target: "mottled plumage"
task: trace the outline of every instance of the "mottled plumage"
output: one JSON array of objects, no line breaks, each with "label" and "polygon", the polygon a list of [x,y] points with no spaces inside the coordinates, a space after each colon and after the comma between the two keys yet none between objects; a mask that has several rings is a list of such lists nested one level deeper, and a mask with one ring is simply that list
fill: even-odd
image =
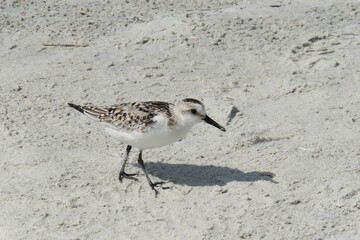
[{"label": "mottled plumage", "polygon": [[129,152],[133,146],[140,149],[138,161],[141,166],[152,189],[155,190],[156,183],[152,183],[146,171],[142,158],[142,150],[164,146],[183,139],[195,124],[203,121],[216,127],[225,132],[225,129],[209,117],[206,114],[204,105],[199,100],[188,98],[174,104],[165,102],[158,101],[123,103],[107,107],[81,106],[69,103],[70,106],[89,117],[98,121],[104,128],[106,132],[115,137],[127,145],[125,158],[119,176],[120,182],[124,178],[132,178],[133,174],[128,174],[124,171]]},{"label": "mottled plumage", "polygon": [[[115,105],[108,107],[84,106],[77,106],[84,114],[94,119],[98,119],[102,123],[106,123],[112,125],[117,128],[122,129],[129,132],[135,131],[139,131],[144,132],[151,128],[151,124],[155,123],[154,117],[158,115],[162,115],[168,118],[168,125],[170,128],[174,126],[174,120],[170,109],[175,105],[173,104],[164,102],[156,101],[150,101],[148,102],[141,102],[123,103]],[[69,104],[70,106],[74,107],[74,104]]]}]

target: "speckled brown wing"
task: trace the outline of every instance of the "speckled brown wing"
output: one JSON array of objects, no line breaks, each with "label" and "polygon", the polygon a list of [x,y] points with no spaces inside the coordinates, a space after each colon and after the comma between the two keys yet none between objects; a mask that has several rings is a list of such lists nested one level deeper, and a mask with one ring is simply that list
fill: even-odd
[{"label": "speckled brown wing", "polygon": [[171,111],[173,104],[164,102],[156,101],[152,101],[148,102],[142,102],[124,103],[116,105],[109,107],[85,106],[81,106],[70,103],[68,104],[72,107],[93,119],[96,119],[103,123],[109,124],[117,128],[129,131],[137,130],[144,131],[147,127],[155,122],[154,117],[161,114],[169,118],[169,125],[172,125],[174,122]]},{"label": "speckled brown wing", "polygon": [[107,107],[81,106],[73,105],[73,107],[82,112],[86,115],[94,119],[98,119],[102,123],[106,123],[111,125],[117,128],[129,131],[137,130],[144,131],[147,127],[155,122],[154,117],[160,114],[164,115],[170,119],[169,124],[173,123],[172,116],[170,108],[174,105],[169,103],[156,101],[150,102],[142,102],[124,103]]}]

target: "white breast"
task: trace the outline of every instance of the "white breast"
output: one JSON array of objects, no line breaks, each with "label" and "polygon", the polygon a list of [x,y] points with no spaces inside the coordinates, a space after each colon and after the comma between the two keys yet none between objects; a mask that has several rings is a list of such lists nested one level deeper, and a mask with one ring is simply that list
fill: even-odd
[{"label": "white breast", "polygon": [[193,125],[183,126],[177,126],[173,128],[168,128],[168,119],[164,116],[155,116],[154,119],[155,123],[150,126],[145,132],[137,131],[128,132],[124,130],[116,128],[114,126],[107,124],[102,124],[102,125],[107,133],[117,138],[122,142],[128,145],[141,149],[148,149],[155,148],[167,145],[180,140],[186,137],[186,135],[191,129]]}]

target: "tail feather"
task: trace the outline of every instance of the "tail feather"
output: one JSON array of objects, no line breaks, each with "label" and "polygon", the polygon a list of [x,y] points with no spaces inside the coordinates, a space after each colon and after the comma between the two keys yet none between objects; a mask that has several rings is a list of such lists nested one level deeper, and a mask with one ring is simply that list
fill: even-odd
[{"label": "tail feather", "polygon": [[69,106],[73,108],[82,113],[84,113],[84,109],[80,106],[72,103],[68,103]]},{"label": "tail feather", "polygon": [[108,113],[108,111],[106,108],[102,108],[91,106],[82,106],[71,103],[68,103],[69,106],[82,113],[88,117],[95,120],[98,120],[102,117]]}]

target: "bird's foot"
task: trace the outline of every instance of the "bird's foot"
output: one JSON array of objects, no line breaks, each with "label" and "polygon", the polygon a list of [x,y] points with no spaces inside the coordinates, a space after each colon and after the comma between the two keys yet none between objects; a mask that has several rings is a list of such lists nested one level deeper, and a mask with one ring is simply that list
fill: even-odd
[{"label": "bird's foot", "polygon": [[119,180],[121,183],[124,178],[133,180],[138,181],[138,179],[133,176],[137,176],[138,174],[136,173],[130,174],[123,171],[119,173]]},{"label": "bird's foot", "polygon": [[155,197],[159,194],[158,190],[154,187],[159,187],[161,186],[162,188],[163,189],[167,189],[169,188],[162,187],[163,184],[168,183],[164,181],[159,181],[157,182],[150,182],[149,184],[151,188],[155,193]]}]

